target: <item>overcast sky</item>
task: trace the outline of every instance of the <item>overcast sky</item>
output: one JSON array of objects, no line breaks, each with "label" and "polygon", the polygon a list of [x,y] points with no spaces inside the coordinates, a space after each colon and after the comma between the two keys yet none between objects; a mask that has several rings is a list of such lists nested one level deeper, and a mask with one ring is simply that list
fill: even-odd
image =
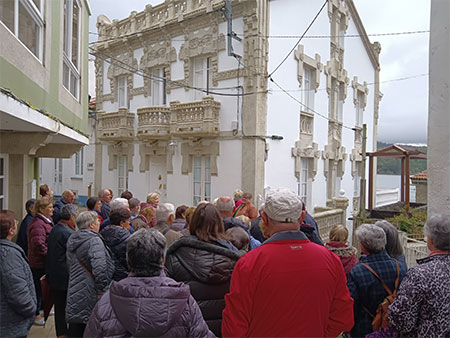
[{"label": "overcast sky", "polygon": [[[380,79],[381,83],[380,88],[383,96],[380,106],[380,115],[378,131],[378,141],[401,143],[426,143],[428,104],[428,61],[429,33],[416,34],[369,37],[371,42],[380,41],[382,49],[380,59],[381,66]],[[430,0],[354,0],[363,23],[368,34],[420,31],[429,30]],[[115,1],[113,6],[111,0],[91,0],[92,15],[90,19],[90,32],[97,32],[96,25],[97,16],[104,13],[110,20],[126,18],[133,10],[141,12],[147,3],[153,5],[163,2],[158,0],[137,0]],[[90,74],[90,94],[95,97],[95,83],[93,63],[91,61]],[[90,34],[90,41],[96,41],[96,35]],[[387,82],[392,80],[413,77],[412,78],[398,81]]]}]

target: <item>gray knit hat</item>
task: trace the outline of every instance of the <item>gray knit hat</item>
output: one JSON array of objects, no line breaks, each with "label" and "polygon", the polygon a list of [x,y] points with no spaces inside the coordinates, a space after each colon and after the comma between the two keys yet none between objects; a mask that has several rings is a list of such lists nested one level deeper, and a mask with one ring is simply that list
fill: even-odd
[{"label": "gray knit hat", "polygon": [[296,194],[290,190],[286,188],[279,188],[268,191],[266,195],[265,202],[261,209],[273,220],[280,222],[289,223],[296,223],[298,222],[302,212],[302,208],[303,204],[300,197]]}]

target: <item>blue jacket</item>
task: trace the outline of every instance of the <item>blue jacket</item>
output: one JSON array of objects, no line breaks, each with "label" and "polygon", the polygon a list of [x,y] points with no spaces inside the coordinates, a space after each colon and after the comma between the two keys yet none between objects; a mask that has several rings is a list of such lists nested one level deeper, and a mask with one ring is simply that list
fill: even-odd
[{"label": "blue jacket", "polygon": [[60,212],[62,207],[68,203],[69,202],[67,202],[61,198],[61,199],[54,204],[54,209],[52,217],[54,224],[56,224],[59,222],[60,218]]},{"label": "blue jacket", "polygon": [[6,239],[0,239],[0,335],[3,337],[16,337],[27,336],[29,330],[34,320],[37,304],[34,284],[32,274],[25,254],[21,248],[16,244]]},{"label": "blue jacket", "polygon": [[[365,311],[363,307],[367,308],[375,316],[378,305],[383,301],[387,294],[379,280],[374,276],[372,272],[359,263],[353,267],[348,275],[347,280],[347,285],[351,295],[354,300],[354,318],[355,324],[351,332],[352,337],[363,337],[367,334],[373,332],[372,327],[372,317]],[[359,262],[363,262],[375,270],[383,281],[390,289],[393,293],[397,273],[396,262],[388,255],[386,251],[361,257]],[[400,282],[406,274],[405,266],[399,264],[400,272]]]},{"label": "blue jacket", "polygon": [[22,248],[26,256],[28,253],[28,247],[27,232],[28,226],[31,222],[33,220],[33,216],[29,213],[27,213],[27,214],[21,222],[16,243],[17,244]]}]

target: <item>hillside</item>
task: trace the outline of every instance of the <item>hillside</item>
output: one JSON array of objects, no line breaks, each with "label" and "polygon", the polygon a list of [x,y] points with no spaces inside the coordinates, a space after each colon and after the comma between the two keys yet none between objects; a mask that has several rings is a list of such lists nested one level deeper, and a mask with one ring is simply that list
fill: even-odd
[{"label": "hillside", "polygon": [[[401,160],[397,159],[382,157],[377,157],[377,174],[391,174],[400,175],[401,167]],[[410,161],[410,175],[413,175],[426,169],[427,169],[427,160],[422,160],[414,159]],[[377,142],[377,150],[385,148],[393,144],[390,144],[381,142]],[[413,147],[427,154],[427,146],[420,146],[418,147]]]}]

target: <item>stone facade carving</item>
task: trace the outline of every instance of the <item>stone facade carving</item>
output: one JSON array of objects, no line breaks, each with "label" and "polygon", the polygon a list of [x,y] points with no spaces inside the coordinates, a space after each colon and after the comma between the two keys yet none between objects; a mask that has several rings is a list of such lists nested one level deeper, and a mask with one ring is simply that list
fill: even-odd
[{"label": "stone facade carving", "polygon": [[[129,94],[129,98],[132,99],[133,79],[133,72],[138,69],[138,62],[134,57],[132,51],[127,51],[111,60],[111,64],[108,69],[107,76],[110,81],[111,94],[109,97],[112,103],[118,100],[117,79],[121,76],[127,76],[127,89]],[[103,97],[103,101],[106,99]]]},{"label": "stone facade carving", "polygon": [[118,112],[106,112],[100,111],[97,113],[98,123],[97,136],[99,140],[106,141],[128,141],[133,140],[134,136],[134,124],[135,114],[130,112],[129,113],[127,108],[119,108]]},{"label": "stone facade carving", "polygon": [[305,65],[314,70],[313,83],[313,87],[316,93],[319,87],[320,83],[320,74],[323,69],[323,65],[321,61],[320,55],[316,53],[314,59],[308,55],[304,54],[304,46],[300,43],[294,53],[295,58],[298,62],[297,73],[297,77],[300,88],[303,83],[303,77],[304,69]]},{"label": "stone facade carving", "polygon": [[144,172],[149,171],[150,167],[150,160],[152,156],[166,156],[166,167],[167,173],[172,174],[173,170],[172,158],[174,153],[169,147],[167,141],[154,141],[149,143],[143,143],[139,144],[140,166],[140,172]]},{"label": "stone facade carving", "polygon": [[331,58],[336,58],[341,63],[343,63],[344,51],[344,37],[339,35],[343,33],[347,30],[350,17],[350,12],[347,6],[345,1],[337,0],[329,0],[328,3],[328,14],[331,26],[331,37],[330,42],[331,54]]},{"label": "stone facade carving", "polygon": [[359,103],[361,108],[363,109],[366,107],[367,101],[367,97],[369,93],[369,89],[366,81],[364,81],[361,85],[358,81],[358,77],[354,75],[351,85],[353,89],[353,101],[356,106],[358,99],[358,92],[363,94],[362,96],[363,100]]},{"label": "stone facade carving", "polygon": [[[217,74],[218,76],[218,51],[225,50],[226,46],[225,35],[221,33],[218,33],[218,25],[202,28],[193,32],[189,32],[185,37],[185,41],[180,48],[179,57],[180,60],[184,61],[184,74],[185,72],[184,83],[189,86],[192,86],[193,80],[192,59],[201,56],[210,57],[211,63],[210,68],[212,71],[212,82],[214,86],[218,86]],[[186,91],[190,89],[186,87]]]},{"label": "stone facade carving", "polygon": [[134,171],[133,165],[134,149],[134,144],[125,142],[118,142],[113,144],[108,145],[108,155],[109,161],[108,168],[110,171],[114,170],[118,168],[118,156],[127,156],[127,161],[128,171]]},{"label": "stone facade carving", "polygon": [[191,140],[181,144],[182,166],[181,170],[182,174],[187,174],[193,171],[193,156],[210,156],[211,159],[210,166],[211,175],[218,176],[217,157],[220,153],[220,143],[216,141],[210,140]]}]

